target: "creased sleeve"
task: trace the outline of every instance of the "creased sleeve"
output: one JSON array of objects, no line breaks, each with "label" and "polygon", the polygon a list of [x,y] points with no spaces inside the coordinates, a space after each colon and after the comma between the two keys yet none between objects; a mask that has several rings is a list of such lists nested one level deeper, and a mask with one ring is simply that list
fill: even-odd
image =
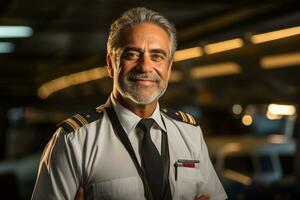
[{"label": "creased sleeve", "polygon": [[81,159],[80,146],[77,137],[73,136],[77,133],[66,133],[63,128],[59,128],[55,133],[52,138],[47,145],[44,151],[40,161],[38,173],[37,178],[32,196],[32,200],[49,199],[57,199],[61,200],[66,199],[70,200],[75,198],[77,190],[80,185],[82,175],[81,170]]}]

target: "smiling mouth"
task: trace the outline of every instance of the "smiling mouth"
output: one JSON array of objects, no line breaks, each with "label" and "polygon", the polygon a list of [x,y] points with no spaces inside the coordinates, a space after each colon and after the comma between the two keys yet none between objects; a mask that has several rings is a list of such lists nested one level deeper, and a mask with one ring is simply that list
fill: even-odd
[{"label": "smiling mouth", "polygon": [[151,85],[157,82],[155,80],[143,79],[131,79],[130,81],[140,84],[145,85]]}]

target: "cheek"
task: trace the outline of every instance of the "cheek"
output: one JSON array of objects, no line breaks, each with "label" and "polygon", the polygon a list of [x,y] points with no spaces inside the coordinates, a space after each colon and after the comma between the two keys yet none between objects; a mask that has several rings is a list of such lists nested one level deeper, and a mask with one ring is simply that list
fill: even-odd
[{"label": "cheek", "polygon": [[168,66],[164,66],[160,68],[159,68],[156,70],[159,75],[165,80],[167,80],[169,76],[169,71],[170,71]]},{"label": "cheek", "polygon": [[164,78],[168,78],[169,74],[168,76],[170,69],[170,63],[169,61],[165,61],[161,63],[157,66],[157,72]]},{"label": "cheek", "polygon": [[126,74],[133,69],[136,64],[135,62],[131,61],[121,61],[120,66],[121,70],[123,74]]}]

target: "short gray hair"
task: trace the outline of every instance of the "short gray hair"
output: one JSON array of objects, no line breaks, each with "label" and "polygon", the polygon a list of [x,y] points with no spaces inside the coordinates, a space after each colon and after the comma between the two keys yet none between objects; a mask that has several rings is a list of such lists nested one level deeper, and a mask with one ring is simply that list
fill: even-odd
[{"label": "short gray hair", "polygon": [[168,20],[157,12],[154,11],[143,7],[136,7],[138,8],[133,8],[128,10],[122,14],[122,16],[115,21],[111,26],[110,28],[109,35],[107,43],[107,51],[109,54],[111,53],[119,47],[120,43],[120,36],[123,30],[128,27],[131,27],[137,24],[146,23],[151,23],[159,26],[167,32],[169,37],[171,46],[170,47],[170,55],[172,59],[177,46],[176,31],[176,30],[175,26]]}]

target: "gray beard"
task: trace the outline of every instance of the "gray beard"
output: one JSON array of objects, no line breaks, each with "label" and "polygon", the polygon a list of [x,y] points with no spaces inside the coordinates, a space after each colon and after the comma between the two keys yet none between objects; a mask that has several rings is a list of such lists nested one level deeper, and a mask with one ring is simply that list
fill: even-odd
[{"label": "gray beard", "polygon": [[134,83],[134,82],[129,81],[127,77],[121,77],[118,85],[120,93],[124,96],[128,97],[130,99],[135,103],[139,105],[146,105],[151,103],[159,99],[165,92],[167,87],[167,83],[160,87],[159,84],[160,83],[157,83],[157,87],[154,92],[150,95],[147,96],[141,95],[139,91],[144,90],[142,89],[146,90],[147,88]]}]

